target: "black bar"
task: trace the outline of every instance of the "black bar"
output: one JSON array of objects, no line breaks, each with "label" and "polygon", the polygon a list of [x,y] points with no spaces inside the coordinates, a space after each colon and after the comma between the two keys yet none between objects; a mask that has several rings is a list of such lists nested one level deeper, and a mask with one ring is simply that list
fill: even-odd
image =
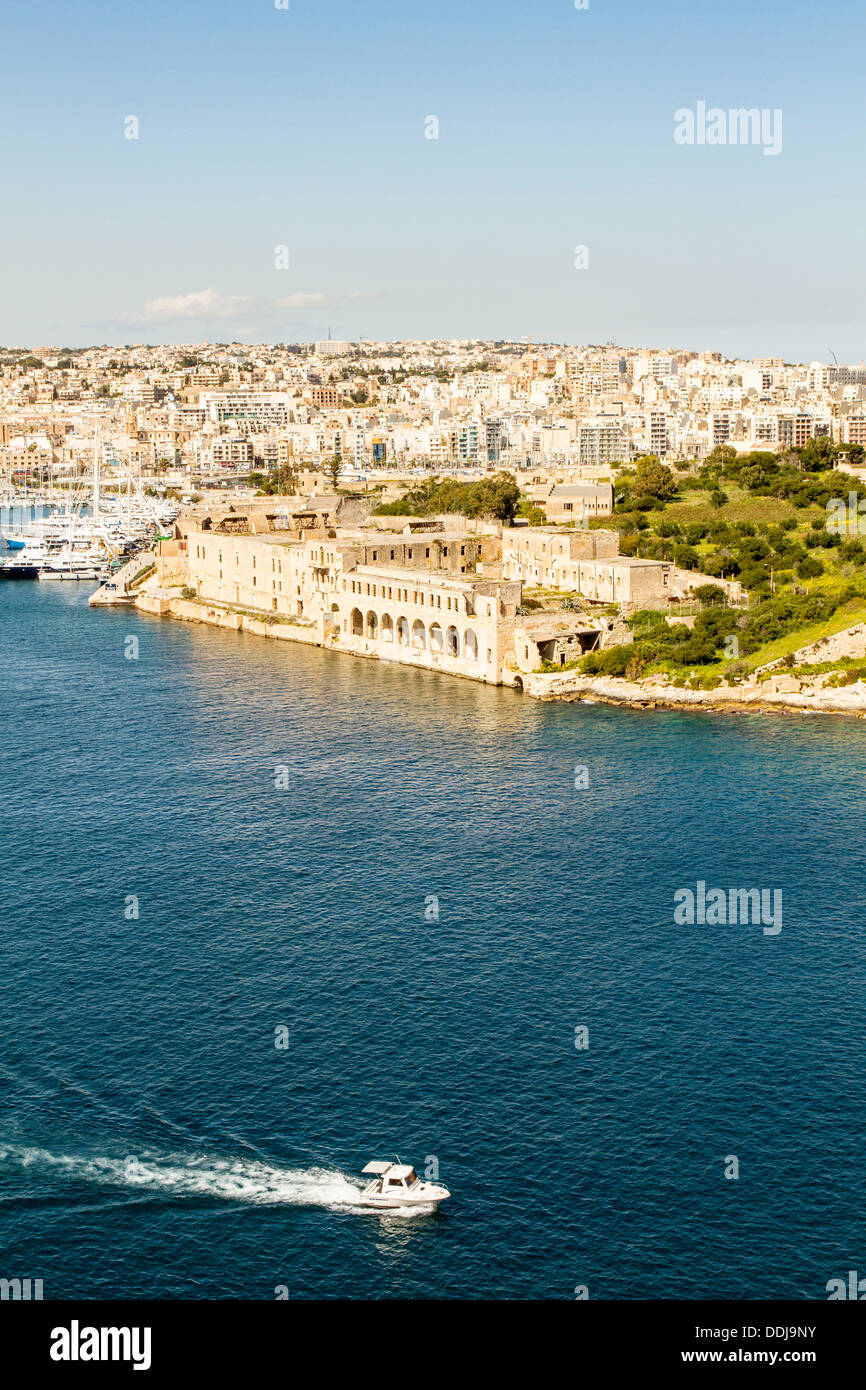
[{"label": "black bar", "polygon": [[[15,1365],[17,1379],[31,1372],[62,1380],[100,1374],[150,1376],[156,1383],[185,1374],[218,1379],[283,1370],[286,1381],[327,1375],[344,1359],[355,1372],[368,1368],[380,1375],[392,1364],[404,1382],[427,1377],[440,1366],[449,1383],[465,1359],[458,1347],[493,1366],[523,1351],[536,1360],[535,1382],[548,1379],[543,1367],[571,1366],[575,1380],[584,1379],[581,1367],[616,1376],[635,1372],[648,1379],[678,1369],[688,1374],[712,1365],[728,1370],[805,1368],[823,1377],[843,1371],[850,1376],[861,1362],[866,1323],[861,1311],[843,1302],[672,1301],[668,1302],[464,1302],[444,1300],[425,1303],[291,1300],[268,1302],[217,1301],[213,1302],[0,1302],[0,1334],[5,1371]],[[129,1359],[85,1360],[80,1354],[96,1347],[110,1357],[115,1347],[111,1334],[96,1341],[88,1329],[127,1329],[116,1340],[116,1350]],[[51,1349],[70,1355],[78,1349],[80,1360],[52,1359]]]}]

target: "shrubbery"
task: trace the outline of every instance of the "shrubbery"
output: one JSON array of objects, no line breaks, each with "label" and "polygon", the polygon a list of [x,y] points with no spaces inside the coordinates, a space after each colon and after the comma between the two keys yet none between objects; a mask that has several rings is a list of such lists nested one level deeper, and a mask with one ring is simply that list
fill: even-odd
[{"label": "shrubbery", "polygon": [[374,515],[415,515],[422,516],[449,513],[456,513],[471,517],[488,517],[509,523],[513,521],[520,498],[520,491],[513,477],[504,471],[491,477],[468,483],[461,483],[451,479],[428,479],[413,488],[401,500],[379,506]]},{"label": "shrubbery", "polygon": [[[809,625],[826,621],[853,594],[847,590],[839,594],[798,594],[788,590],[763,601],[746,613],[714,604],[698,614],[691,628],[683,623],[668,623],[662,614],[655,611],[641,611],[628,619],[634,642],[587,655],[580,663],[585,674],[635,677],[649,667],[657,665],[671,669],[716,665],[728,655],[725,639],[736,635],[739,657],[745,657],[767,644]],[[745,667],[738,663],[730,668],[731,674],[741,674]]]}]

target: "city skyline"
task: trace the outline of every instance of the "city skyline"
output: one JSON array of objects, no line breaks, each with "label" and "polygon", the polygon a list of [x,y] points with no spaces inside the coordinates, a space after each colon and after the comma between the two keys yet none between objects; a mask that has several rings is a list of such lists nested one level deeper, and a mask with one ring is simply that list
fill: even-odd
[{"label": "city skyline", "polygon": [[[9,49],[20,55],[1,98],[7,129],[18,126],[3,155],[13,196],[5,212],[7,285],[2,337],[8,343],[89,344],[312,341],[328,334],[347,340],[465,339],[579,343],[681,344],[744,359],[778,354],[790,361],[862,360],[862,291],[849,283],[849,260],[862,240],[862,195],[842,177],[856,159],[858,83],[855,58],[866,20],[848,0],[824,6],[737,3],[703,14],[679,0],[653,9],[633,3],[552,4],[519,11],[481,3],[466,14],[452,3],[409,12],[388,0],[368,12],[343,4],[244,7],[224,2],[174,10],[161,1],[117,15],[84,1],[54,14],[48,28],[31,12],[11,14],[4,23]],[[779,113],[779,152],[748,144],[676,143],[677,113],[704,108]],[[802,58],[833,40],[833,74],[802,76]],[[37,102],[32,97],[31,68],[43,75]]]},{"label": "city skyline", "polygon": [[[714,346],[664,342],[568,341],[549,338],[491,338],[470,335],[450,338],[420,337],[368,338],[344,339],[341,345],[364,354],[379,349],[405,349],[428,346],[440,349],[463,349],[474,346],[492,349],[517,349],[524,353],[543,351],[617,353],[621,354],[713,358],[733,366],[773,360],[781,362],[785,367],[832,366],[864,367],[866,357],[845,359],[832,352],[809,359],[788,357],[778,353],[748,355],[723,352]],[[60,354],[68,351],[77,354],[107,351],[127,352],[144,351],[206,351],[240,349],[246,354],[259,350],[263,352],[302,349],[316,356],[320,345],[330,340],[324,335],[292,340],[242,338],[238,337],[162,339],[155,337],[108,341],[38,343],[34,341],[0,344],[0,354],[33,353]]]}]

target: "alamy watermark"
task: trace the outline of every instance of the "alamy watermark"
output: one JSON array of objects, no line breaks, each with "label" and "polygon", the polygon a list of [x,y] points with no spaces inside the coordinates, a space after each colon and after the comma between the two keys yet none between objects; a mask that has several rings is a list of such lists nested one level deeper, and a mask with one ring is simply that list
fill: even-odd
[{"label": "alamy watermark", "polygon": [[681,108],[674,113],[674,141],[679,145],[745,145],[762,146],[764,156],[778,156],[782,150],[782,132],[783,114],[780,108],[738,108],[725,110],[717,107],[708,107],[706,101],[697,101],[695,109]]},{"label": "alamy watermark", "polygon": [[857,1270],[849,1270],[847,1281],[841,1277],[831,1278],[826,1285],[828,1295],[828,1301],[841,1300],[851,1300],[862,1301],[866,1300],[866,1278],[860,1278]]},{"label": "alamy watermark", "polygon": [[840,535],[866,535],[866,497],[860,498],[857,492],[852,490],[848,494],[847,502],[841,498],[831,498],[826,504],[827,517],[825,530]]},{"label": "alamy watermark", "polygon": [[782,931],[782,893],[781,889],[707,888],[706,881],[697,881],[696,890],[684,887],[674,892],[674,922],[678,925],[762,925],[765,936],[776,936]]},{"label": "alamy watermark", "polygon": [[43,1297],[43,1279],[0,1278],[0,1301],[41,1301]]}]

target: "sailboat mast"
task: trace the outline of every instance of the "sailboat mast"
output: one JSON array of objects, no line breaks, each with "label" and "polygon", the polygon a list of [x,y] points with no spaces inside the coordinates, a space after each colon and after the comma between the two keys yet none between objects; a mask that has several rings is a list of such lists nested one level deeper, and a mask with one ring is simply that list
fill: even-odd
[{"label": "sailboat mast", "polygon": [[99,460],[100,448],[98,419],[95,423],[93,474],[93,485],[92,508],[94,520],[100,520],[100,491]]}]

